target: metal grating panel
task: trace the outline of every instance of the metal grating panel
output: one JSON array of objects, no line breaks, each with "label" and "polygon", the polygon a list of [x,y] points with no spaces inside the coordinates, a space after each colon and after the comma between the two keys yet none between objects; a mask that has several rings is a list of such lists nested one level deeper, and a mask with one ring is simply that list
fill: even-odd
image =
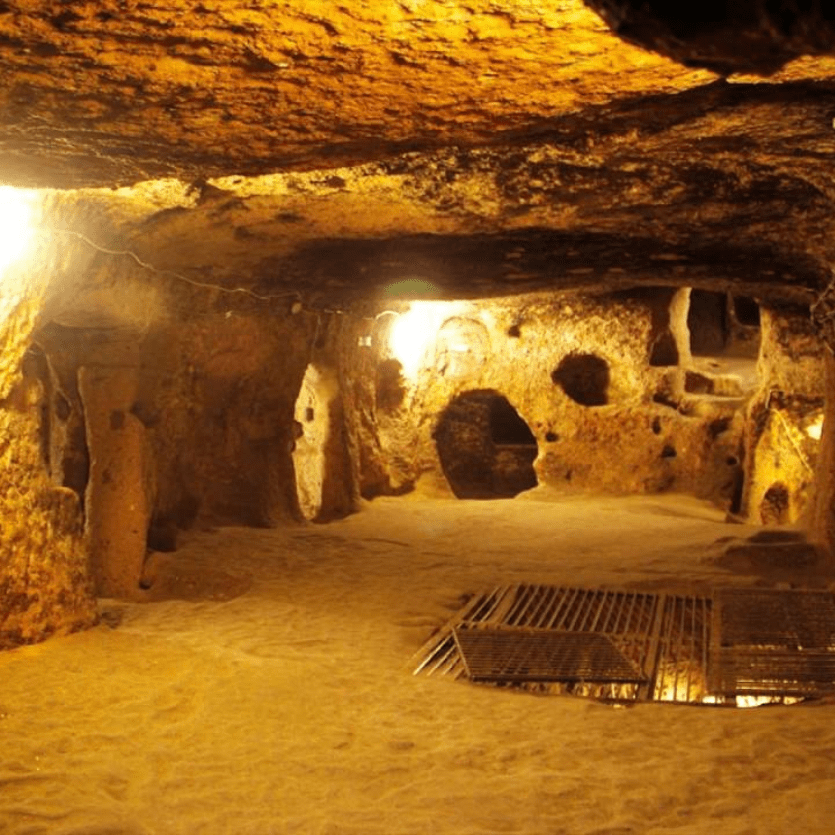
[{"label": "metal grating panel", "polygon": [[830,593],[760,590],[724,590],[717,594],[716,641],[710,664],[710,684],[713,691],[726,696],[783,694],[788,695],[815,695],[831,691],[835,686],[835,599]]},{"label": "metal grating panel", "polygon": [[712,597],[517,584],[473,597],[419,652],[415,673],[445,675],[554,693],[574,693],[615,701],[649,700],[685,703],[738,703],[756,696],[777,703],[835,690],[835,597],[829,593],[751,589],[722,590]]},{"label": "metal grating panel", "polygon": [[816,649],[829,651],[835,649],[835,600],[831,593],[763,590],[724,590],[716,594],[721,616],[721,646],[773,647],[797,650]]},{"label": "metal grating panel", "polygon": [[664,596],[656,625],[658,650],[652,668],[652,688],[646,695],[651,700],[690,703],[702,701],[707,692],[706,671],[709,655],[712,614],[712,602],[709,598],[674,595]]},{"label": "metal grating panel", "polygon": [[540,629],[534,630],[493,626],[475,629],[471,623],[459,625],[453,633],[467,673],[473,681],[514,682],[538,681],[640,683],[645,679],[639,670],[622,654],[608,637],[599,633],[579,632],[566,632]]},{"label": "metal grating panel", "polygon": [[717,664],[717,673],[711,684],[716,692],[725,695],[803,695],[807,696],[823,694],[835,688],[835,653],[740,650],[723,650]]}]

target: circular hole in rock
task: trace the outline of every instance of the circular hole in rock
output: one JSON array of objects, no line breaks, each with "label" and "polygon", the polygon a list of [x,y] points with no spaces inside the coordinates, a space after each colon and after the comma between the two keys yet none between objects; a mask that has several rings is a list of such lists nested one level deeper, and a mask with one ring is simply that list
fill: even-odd
[{"label": "circular hole in rock", "polygon": [[608,390],[610,379],[609,365],[604,359],[594,354],[568,354],[551,374],[552,381],[561,387],[567,396],[582,406],[596,406],[605,405],[608,401]]},{"label": "circular hole in rock", "polygon": [[661,458],[666,459],[671,459],[677,457],[677,453],[676,449],[672,446],[668,444],[663,447],[661,454]]},{"label": "circular hole in rock", "polygon": [[559,437],[557,433],[551,432],[550,431],[546,433],[545,438],[546,441],[552,443],[558,441]]}]

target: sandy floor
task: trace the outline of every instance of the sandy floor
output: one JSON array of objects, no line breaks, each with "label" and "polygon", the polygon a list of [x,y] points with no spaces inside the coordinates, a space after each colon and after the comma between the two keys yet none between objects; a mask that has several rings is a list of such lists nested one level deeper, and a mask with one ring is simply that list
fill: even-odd
[{"label": "sandy floor", "polygon": [[[12,835],[265,835],[279,833],[362,835],[512,833],[624,835],[628,833],[831,833],[835,814],[835,706],[803,706],[740,710],[651,704],[621,709],[570,697],[540,697],[410,675],[409,656],[459,606],[461,594],[519,580],[613,586],[752,582],[754,578],[730,574],[709,561],[718,538],[751,534],[750,529],[723,524],[719,512],[690,498],[559,499],[536,491],[516,500],[484,503],[406,499],[377,500],[359,515],[327,526],[302,526],[275,531],[230,529],[196,535],[176,554],[183,593],[193,599],[128,605],[104,601],[105,623],[89,632],[0,655],[0,832]],[[249,585],[249,591],[227,600],[218,599]]]}]

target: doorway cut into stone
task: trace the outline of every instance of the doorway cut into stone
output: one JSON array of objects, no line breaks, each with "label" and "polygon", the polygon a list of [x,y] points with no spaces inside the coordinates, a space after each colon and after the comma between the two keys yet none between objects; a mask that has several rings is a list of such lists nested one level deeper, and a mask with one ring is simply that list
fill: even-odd
[{"label": "doorway cut into stone", "polygon": [[434,433],[438,454],[444,474],[455,496],[464,499],[510,498],[537,485],[537,479],[533,465],[538,453],[537,442],[529,427],[505,397],[493,390],[474,390],[457,395],[441,414]]}]

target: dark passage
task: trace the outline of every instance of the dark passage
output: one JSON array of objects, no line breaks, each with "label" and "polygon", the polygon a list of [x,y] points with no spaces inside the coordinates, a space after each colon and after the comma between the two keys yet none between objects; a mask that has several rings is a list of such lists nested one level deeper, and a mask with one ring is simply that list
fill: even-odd
[{"label": "dark passage", "polygon": [[477,390],[464,393],[454,398],[440,416],[434,435],[442,468],[453,492],[459,498],[483,499],[512,497],[537,485],[537,480],[533,465],[537,452],[536,440],[530,429],[506,398],[492,390]]},{"label": "dark passage", "polygon": [[690,335],[691,351],[694,356],[710,356],[722,353],[728,343],[730,335],[726,294],[692,289],[687,320]]}]

